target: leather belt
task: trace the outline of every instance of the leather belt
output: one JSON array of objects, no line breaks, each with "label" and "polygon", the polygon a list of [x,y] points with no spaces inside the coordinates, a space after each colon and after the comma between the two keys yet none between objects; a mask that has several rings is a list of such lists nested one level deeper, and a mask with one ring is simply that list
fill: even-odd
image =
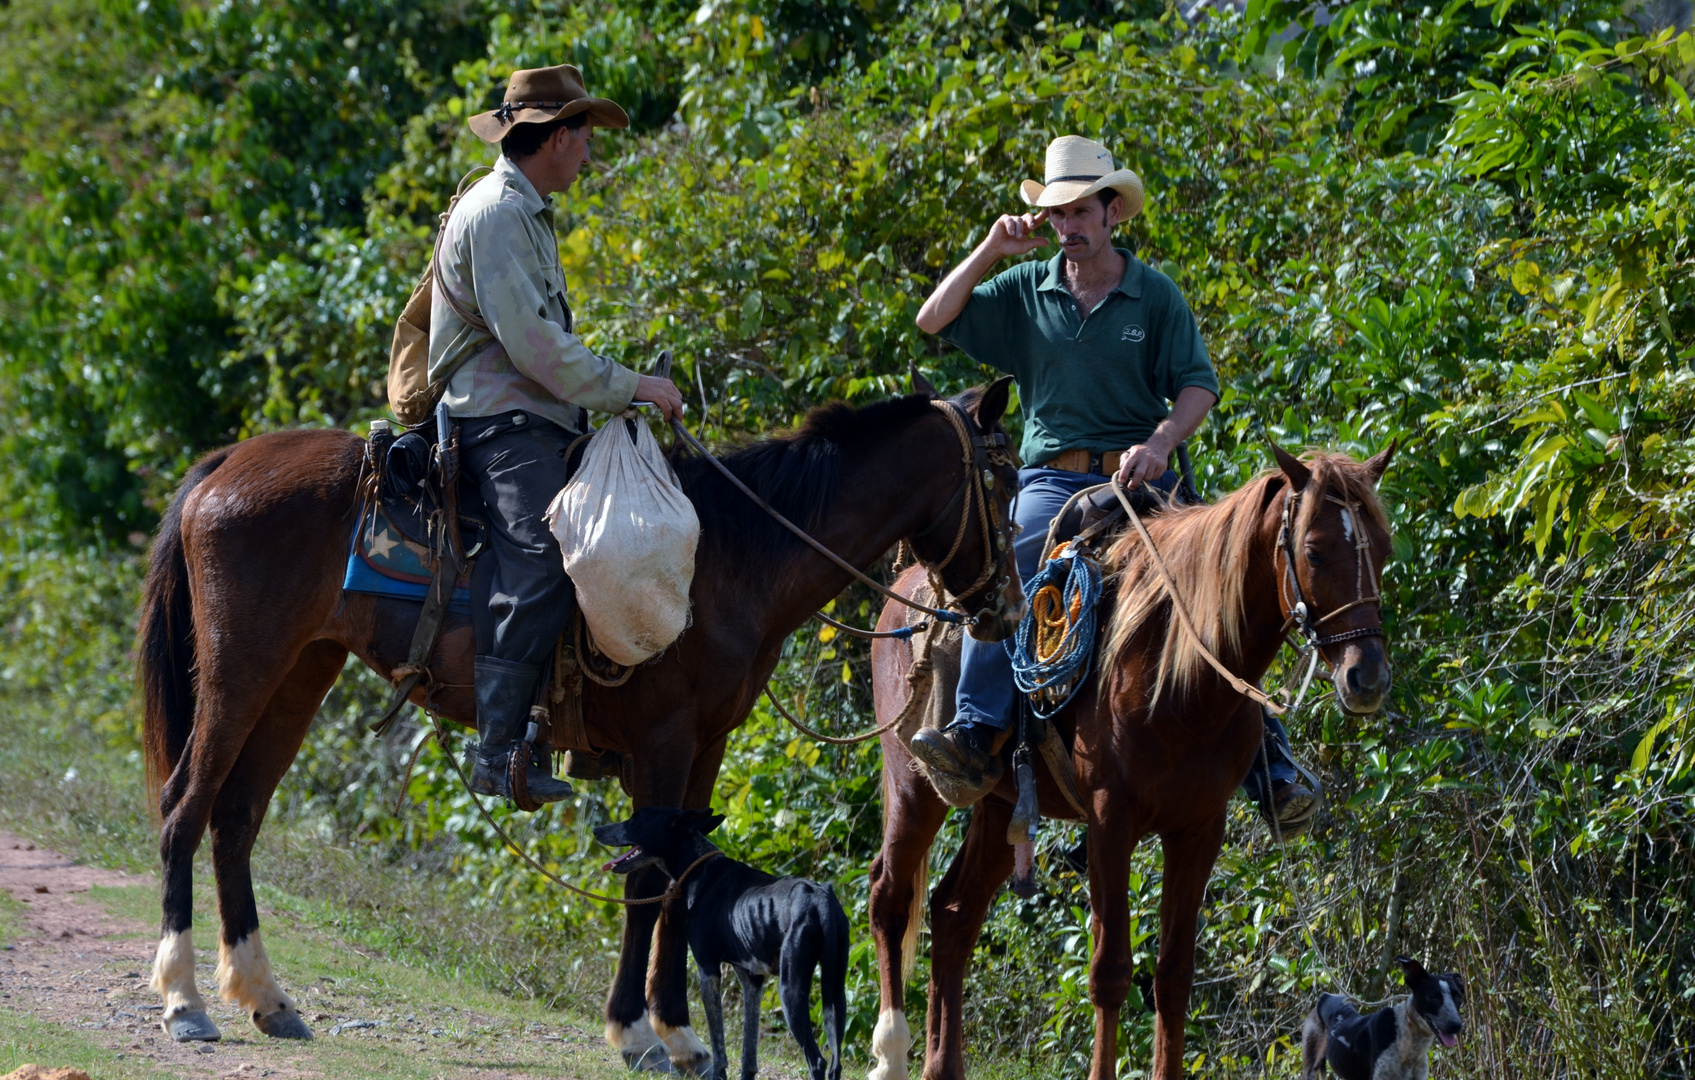
[{"label": "leather belt", "polygon": [[1122,451],[1094,452],[1084,448],[1073,448],[1062,451],[1041,466],[1071,472],[1110,476],[1117,472],[1122,458]]}]

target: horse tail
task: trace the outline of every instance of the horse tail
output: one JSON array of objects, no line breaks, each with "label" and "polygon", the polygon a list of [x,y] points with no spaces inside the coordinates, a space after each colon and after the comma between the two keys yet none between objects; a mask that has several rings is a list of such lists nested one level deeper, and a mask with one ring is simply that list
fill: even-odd
[{"label": "horse tail", "polygon": [[149,557],[136,650],[139,689],[144,705],[144,745],[148,796],[154,815],[160,813],[159,793],[185,750],[192,727],[195,705],[195,642],[189,574],[184,551],[181,524],[182,507],[187,495],[222,463],[229,452],[228,448],[207,455],[190,470],[163,518]]},{"label": "horse tail", "polygon": [[927,851],[924,858],[920,859],[913,877],[913,893],[901,949],[902,977],[903,984],[910,982],[916,967],[918,938],[924,923],[927,911],[929,868],[929,856]]}]

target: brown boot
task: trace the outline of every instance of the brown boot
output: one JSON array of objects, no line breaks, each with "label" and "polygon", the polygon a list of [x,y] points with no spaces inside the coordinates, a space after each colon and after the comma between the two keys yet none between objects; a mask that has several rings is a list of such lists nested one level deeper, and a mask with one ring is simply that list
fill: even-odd
[{"label": "brown boot", "polygon": [[924,728],[909,743],[910,750],[923,767],[938,795],[951,805],[961,807],[972,805],[998,783],[1005,769],[997,752],[999,743],[1004,742],[1006,733],[981,724],[957,724],[946,729]]}]

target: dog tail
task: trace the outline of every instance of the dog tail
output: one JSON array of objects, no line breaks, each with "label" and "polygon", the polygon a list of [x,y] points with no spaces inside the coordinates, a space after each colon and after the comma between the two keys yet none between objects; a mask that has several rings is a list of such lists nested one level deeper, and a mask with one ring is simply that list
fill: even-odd
[{"label": "dog tail", "polygon": [[924,924],[927,910],[929,867],[928,853],[920,862],[914,874],[912,898],[901,949],[902,975],[903,984],[910,982],[916,966],[918,937]]},{"label": "dog tail", "polygon": [[850,935],[848,918],[832,886],[827,886],[828,898],[827,909],[828,913],[820,955],[822,1017],[831,1057],[830,1080],[840,1080],[843,1061],[843,1044],[847,1013],[845,986],[850,958]]}]

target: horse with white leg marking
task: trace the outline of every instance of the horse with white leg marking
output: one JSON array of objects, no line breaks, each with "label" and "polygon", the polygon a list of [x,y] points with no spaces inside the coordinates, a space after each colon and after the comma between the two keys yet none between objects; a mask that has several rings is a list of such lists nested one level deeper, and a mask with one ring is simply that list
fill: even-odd
[{"label": "horse with white leg marking", "polygon": [[[1261,708],[1204,660],[1208,652],[1236,677],[1257,684],[1296,625],[1308,631],[1330,668],[1342,706],[1358,714],[1377,710],[1391,685],[1379,613],[1380,573],[1390,550],[1388,520],[1375,491],[1394,447],[1361,464],[1340,455],[1316,453],[1301,461],[1278,450],[1278,466],[1214,505],[1171,509],[1145,525],[1201,640],[1182,624],[1159,564],[1134,530],[1123,533],[1102,558],[1112,586],[1101,605],[1110,629],[1099,649],[1098,675],[1053,720],[1073,747],[1077,785],[1087,812],[1089,876],[1094,944],[1089,983],[1097,1020],[1090,1080],[1110,1080],[1115,1075],[1120,1018],[1132,981],[1127,890],[1132,850],[1149,833],[1160,836],[1165,855],[1154,998],[1157,1012],[1152,1077],[1181,1078],[1198,912],[1223,837],[1226,807],[1262,742]],[[878,953],[881,1005],[873,1040],[873,1080],[905,1080],[911,1036],[903,1005],[924,904],[929,850],[950,809],[916,770],[901,731],[884,733],[884,845],[871,867],[871,922]],[[1014,867],[1007,832],[1017,794],[1011,771],[975,806],[963,847],[928,899],[932,922],[925,1080],[961,1080],[965,1074],[962,1000],[965,972],[991,901]],[[885,638],[872,647],[877,721],[887,723],[907,706],[913,649],[907,641]],[[1039,759],[1036,768],[1041,814],[1078,821],[1078,816]],[[889,603],[878,629],[893,629],[905,623],[904,611]],[[919,575],[909,573],[896,588],[917,588]]]},{"label": "horse with white leg marking", "polygon": [[[153,983],[164,999],[163,1027],[182,1041],[219,1038],[193,980],[192,859],[209,828],[221,919],[219,989],[270,1036],[309,1037],[309,1029],[271,972],[260,938],[248,858],[272,794],[297,753],[313,717],[350,651],[387,678],[405,660],[417,618],[416,603],[342,591],[365,444],[346,431],[296,430],[264,435],[208,455],[191,471],[165,517],[151,555],[138,648],[148,766],[161,814],[162,930]],[[856,409],[838,404],[815,410],[796,434],[756,444],[725,457],[728,469],[775,508],[863,572],[904,537],[920,560],[933,567],[979,635],[1006,636],[1022,605],[1002,532],[1015,475],[1005,456],[991,452],[985,477],[973,454],[1000,443],[1009,385],[1004,380],[944,401],[921,393]],[[701,521],[690,630],[620,687],[586,686],[582,714],[595,748],[625,754],[634,806],[708,807],[728,735],[745,720],[780,657],[784,639],[847,585],[851,575],[806,546],[701,459],[676,456],[675,467]],[[634,1063],[657,1048],[689,1067],[710,1057],[689,1026],[685,999],[645,985],[658,905],[631,907],[606,1015],[608,1040]],[[471,629],[467,617],[449,615],[431,664],[435,711],[454,724],[474,725]],[[625,896],[641,900],[664,892],[664,875],[651,869],[626,878]]]}]

